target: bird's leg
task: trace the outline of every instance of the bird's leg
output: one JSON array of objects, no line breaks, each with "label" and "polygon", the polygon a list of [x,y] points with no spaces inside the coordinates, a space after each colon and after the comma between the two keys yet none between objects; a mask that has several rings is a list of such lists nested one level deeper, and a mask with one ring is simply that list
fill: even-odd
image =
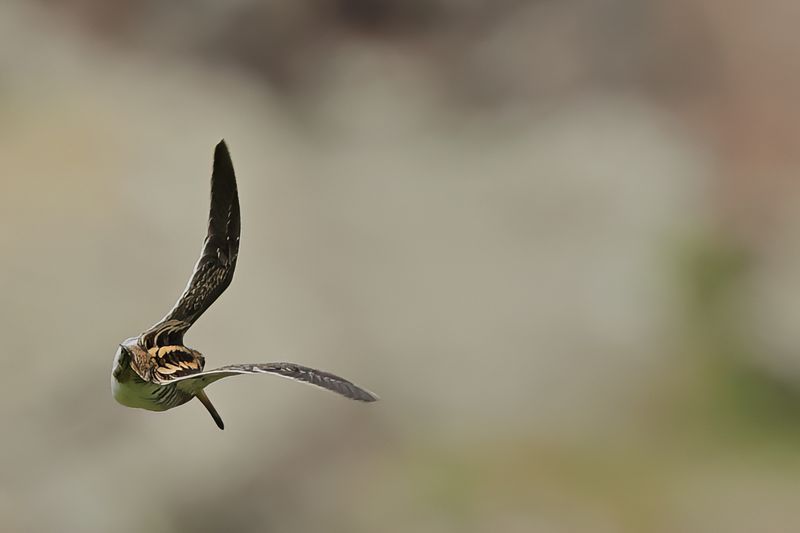
[{"label": "bird's leg", "polygon": [[214,420],[219,429],[224,430],[224,424],[222,419],[211,402],[207,395],[205,394],[204,390],[200,390],[196,395],[197,398],[205,407]]}]

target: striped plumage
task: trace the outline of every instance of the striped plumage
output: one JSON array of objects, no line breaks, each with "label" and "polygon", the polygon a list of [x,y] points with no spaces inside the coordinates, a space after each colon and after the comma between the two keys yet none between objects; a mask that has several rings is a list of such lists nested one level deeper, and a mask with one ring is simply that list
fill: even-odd
[{"label": "striped plumage", "polygon": [[230,365],[208,371],[204,370],[205,361],[201,353],[183,345],[183,336],[192,325],[224,291],[232,281],[239,250],[240,220],[238,193],[234,171],[226,144],[222,141],[216,146],[211,183],[211,204],[207,234],[201,254],[186,288],[171,311],[161,320],[139,336],[125,340],[116,352],[112,372],[112,391],[116,400],[123,405],[155,411],[164,411],[181,405],[196,397],[208,410],[221,430],[225,427],[221,419],[203,389],[217,380],[235,375],[268,373],[315,385],[338,393],[348,398],[366,402],[378,400],[375,395],[336,375],[292,363],[286,362]]}]

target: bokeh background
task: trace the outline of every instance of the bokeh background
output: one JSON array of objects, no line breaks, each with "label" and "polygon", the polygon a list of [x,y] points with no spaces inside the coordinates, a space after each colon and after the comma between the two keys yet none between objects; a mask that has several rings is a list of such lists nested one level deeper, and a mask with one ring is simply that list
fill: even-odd
[{"label": "bokeh background", "polygon": [[[735,533],[796,531],[800,520],[800,188],[800,3],[790,0],[731,2],[720,0],[196,0],[4,0],[0,6],[0,362],[0,532],[282,532]],[[170,308],[187,280],[204,237],[212,147],[224,136],[238,172],[243,216],[242,248],[235,283],[186,337],[213,365],[287,359],[339,373],[381,394],[382,402],[365,406],[283,380],[257,376],[220,382],[209,391],[228,427],[221,433],[198,402],[160,414],[122,408],[109,395],[110,364],[118,342],[147,328]]]}]

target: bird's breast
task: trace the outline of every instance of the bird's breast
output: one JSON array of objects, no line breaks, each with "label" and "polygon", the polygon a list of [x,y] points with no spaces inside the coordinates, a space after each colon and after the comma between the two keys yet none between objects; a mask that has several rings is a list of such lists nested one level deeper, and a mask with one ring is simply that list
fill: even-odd
[{"label": "bird's breast", "polygon": [[159,392],[164,386],[142,381],[138,382],[133,380],[127,381],[120,381],[112,376],[111,384],[113,397],[119,403],[127,407],[138,408],[154,411],[164,411],[174,406],[159,401]]}]

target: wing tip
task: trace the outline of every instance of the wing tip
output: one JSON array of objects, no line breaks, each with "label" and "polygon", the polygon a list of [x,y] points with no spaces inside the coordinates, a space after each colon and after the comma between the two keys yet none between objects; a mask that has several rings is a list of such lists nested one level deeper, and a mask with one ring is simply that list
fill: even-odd
[{"label": "wing tip", "polygon": [[228,146],[224,138],[216,144],[214,152],[214,161],[220,161],[224,159],[230,160],[230,154]]},{"label": "wing tip", "polygon": [[355,400],[360,401],[366,403],[372,403],[381,400],[380,396],[370,391],[363,389],[359,387],[358,389],[359,395],[352,398]]},{"label": "wing tip", "polygon": [[238,192],[236,192],[236,178],[231,155],[226,142],[223,138],[215,147],[213,159],[212,172],[212,199],[213,197],[213,183],[218,182],[223,183],[233,191],[233,195],[232,199],[238,208]]}]

